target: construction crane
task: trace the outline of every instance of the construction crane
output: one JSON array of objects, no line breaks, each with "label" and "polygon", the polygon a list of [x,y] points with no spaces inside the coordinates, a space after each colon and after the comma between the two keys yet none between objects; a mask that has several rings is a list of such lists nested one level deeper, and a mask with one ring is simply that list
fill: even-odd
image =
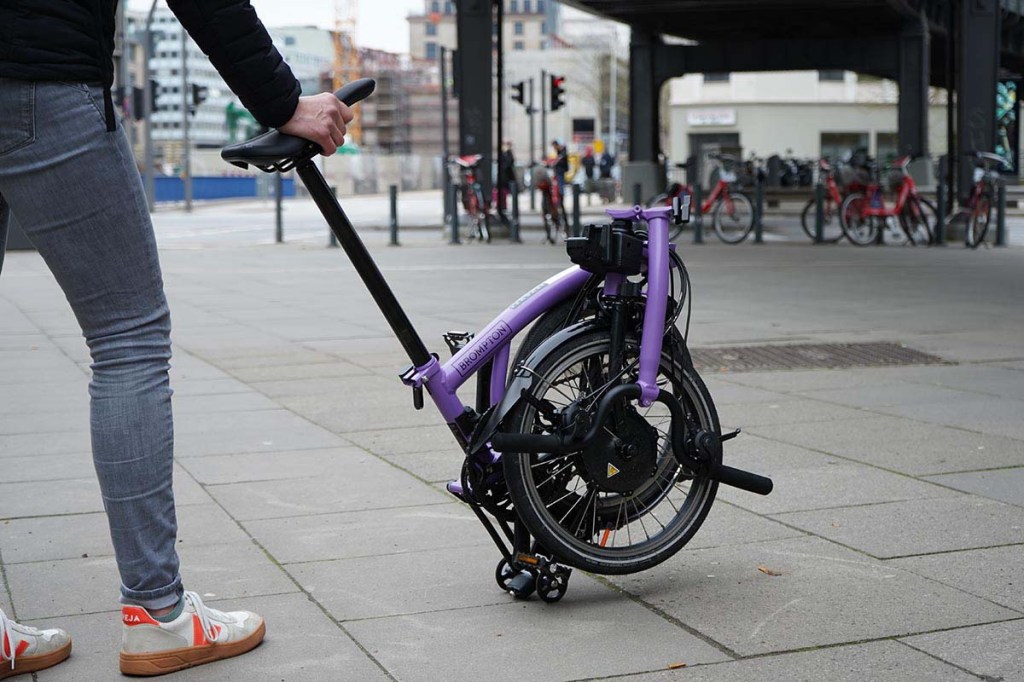
[{"label": "construction crane", "polygon": [[[360,64],[359,55],[356,40],[356,31],[358,23],[358,0],[335,0],[335,28],[333,36],[334,46],[333,81],[336,90],[346,83],[357,79],[363,75],[359,73]],[[362,130],[359,116],[348,127],[348,131],[352,139],[357,143],[362,144]]]}]

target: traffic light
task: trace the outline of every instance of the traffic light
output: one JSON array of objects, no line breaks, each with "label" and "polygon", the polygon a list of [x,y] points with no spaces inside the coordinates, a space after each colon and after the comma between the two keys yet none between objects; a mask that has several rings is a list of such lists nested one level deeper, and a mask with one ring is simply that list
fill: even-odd
[{"label": "traffic light", "polygon": [[513,93],[512,100],[526,107],[525,96],[525,89],[526,83],[523,81],[512,86]]},{"label": "traffic light", "polygon": [[191,83],[192,106],[190,107],[190,111],[193,115],[196,110],[208,97],[209,89],[205,86],[201,86],[195,83]]},{"label": "traffic light", "polygon": [[144,98],[145,92],[143,88],[137,87],[132,87],[132,117],[135,121],[139,121],[145,119],[145,103]]},{"label": "traffic light", "polygon": [[565,106],[565,94],[564,85],[566,80],[564,76],[560,76],[550,75],[550,92],[551,112],[557,111]]}]

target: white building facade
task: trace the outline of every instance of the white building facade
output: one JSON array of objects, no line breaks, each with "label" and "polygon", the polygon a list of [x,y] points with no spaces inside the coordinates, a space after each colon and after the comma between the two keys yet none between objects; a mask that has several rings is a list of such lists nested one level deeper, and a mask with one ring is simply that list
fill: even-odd
[{"label": "white building facade", "polygon": [[[670,93],[665,152],[672,162],[682,161],[710,145],[764,158],[775,154],[800,158],[841,157],[848,149],[865,148],[882,162],[900,155],[897,139],[898,89],[895,83],[842,71],[800,71],[720,74],[694,74],[669,81]],[[946,152],[946,115],[944,91],[932,91],[929,115],[929,150],[934,157]]]}]

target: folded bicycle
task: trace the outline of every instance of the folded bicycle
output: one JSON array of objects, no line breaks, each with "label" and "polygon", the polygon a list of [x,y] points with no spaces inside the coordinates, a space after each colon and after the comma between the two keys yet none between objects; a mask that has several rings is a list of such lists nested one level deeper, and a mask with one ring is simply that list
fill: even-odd
[{"label": "folded bicycle", "polygon": [[[321,149],[312,142],[273,131],[221,151],[224,160],[244,168],[250,165],[267,172],[296,171],[413,363],[399,377],[412,391],[414,408],[422,409],[426,389],[465,455],[460,478],[448,484],[448,490],[472,509],[502,554],[495,576],[500,587],[520,599],[536,592],[543,601],[554,602],[564,597],[573,567],[605,575],[643,571],[671,557],[694,536],[710,510],[720,482],[764,495],[771,491],[772,480],[722,464],[722,444],[740,432],[722,435],[712,398],[690,361],[685,335],[675,326],[688,300],[688,272],[669,240],[670,222],[688,220],[688,197],[682,197],[670,207],[610,210],[611,224],[587,227],[583,236],[569,239],[566,244],[573,266],[545,280],[515,301],[476,335],[454,332],[444,336],[454,356],[445,362],[428,351],[313,161]],[[375,82],[365,79],[348,84],[335,94],[350,106],[373,94]],[[464,405],[455,391],[475,376],[476,405]],[[532,325],[510,365],[513,338]]]}]

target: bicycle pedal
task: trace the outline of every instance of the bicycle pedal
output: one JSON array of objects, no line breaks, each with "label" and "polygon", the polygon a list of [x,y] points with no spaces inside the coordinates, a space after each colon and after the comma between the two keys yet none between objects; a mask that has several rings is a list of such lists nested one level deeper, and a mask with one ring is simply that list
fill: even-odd
[{"label": "bicycle pedal", "polygon": [[720,437],[720,442],[725,442],[731,440],[735,438],[741,434],[741,429],[737,428],[732,432],[725,434]]}]

